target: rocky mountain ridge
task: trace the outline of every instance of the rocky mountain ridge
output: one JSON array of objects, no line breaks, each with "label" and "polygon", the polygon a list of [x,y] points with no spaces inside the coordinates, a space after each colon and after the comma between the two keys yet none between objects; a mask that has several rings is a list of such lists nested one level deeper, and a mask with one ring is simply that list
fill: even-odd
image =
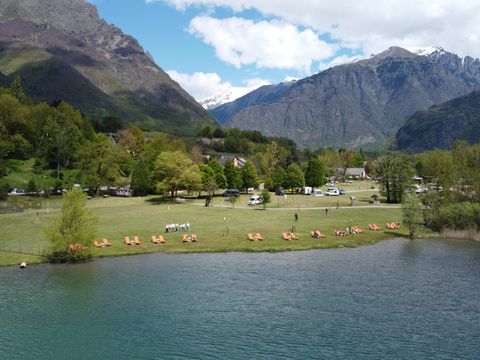
[{"label": "rocky mountain ridge", "polygon": [[[199,127],[205,123],[215,122],[202,107],[160,68],[133,37],[125,34],[117,27],[108,24],[99,17],[95,6],[83,0],[0,0],[0,71],[9,77],[20,75],[27,93],[37,100],[53,101],[63,99],[73,104],[89,116],[119,115],[127,120],[140,122],[153,129],[179,132],[191,127]],[[90,94],[87,99],[85,93]]]},{"label": "rocky mountain ridge", "polygon": [[287,88],[263,87],[233,102],[217,108],[211,112],[220,121],[231,127],[258,130],[269,136],[283,136],[290,137],[303,147],[331,146],[338,147],[347,146],[356,148],[382,141],[387,137],[393,137],[409,116],[417,111],[427,109],[431,106],[468,93],[480,89],[480,61],[471,57],[461,58],[442,49],[434,49],[423,56],[399,47],[392,47],[387,50],[370,58],[334,67],[307,78],[298,81]]},{"label": "rocky mountain ridge", "polygon": [[414,152],[420,152],[437,148],[450,149],[455,140],[465,140],[473,144],[480,142],[480,91],[476,91],[469,94],[432,107],[425,111],[420,111],[413,114],[407,121],[405,125],[400,128],[396,135],[396,144],[400,150]]}]

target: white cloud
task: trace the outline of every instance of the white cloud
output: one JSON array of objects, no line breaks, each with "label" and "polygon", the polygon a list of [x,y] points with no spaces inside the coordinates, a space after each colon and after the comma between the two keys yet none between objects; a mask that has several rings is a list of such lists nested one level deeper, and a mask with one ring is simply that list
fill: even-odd
[{"label": "white cloud", "polygon": [[177,81],[184,89],[198,101],[202,101],[213,96],[223,96],[228,97],[228,101],[232,101],[256,89],[261,86],[270,84],[270,82],[264,79],[255,78],[253,79],[248,79],[244,81],[244,86],[233,86],[230,82],[222,81],[221,77],[216,73],[210,73],[196,72],[192,74],[181,73],[175,70],[168,70],[167,72],[173,80]]},{"label": "white cloud", "polygon": [[300,30],[295,26],[278,20],[257,22],[236,17],[224,19],[219,19],[207,16],[199,16],[191,20],[189,31],[201,38],[208,44],[214,47],[217,55],[220,59],[239,68],[243,65],[255,64],[259,68],[294,69],[306,73],[310,73],[312,63],[331,56],[336,52],[337,46],[321,40],[315,32],[310,29]]},{"label": "white cloud", "polygon": [[[439,46],[462,55],[480,56],[480,48],[478,44],[480,37],[480,1],[470,0],[391,0],[387,1],[369,0],[352,0],[332,1],[310,0],[200,0],[145,0],[148,2],[163,1],[179,9],[185,9],[190,6],[226,7],[238,12],[247,9],[255,9],[262,14],[279,18],[290,24],[301,25],[320,33],[328,33],[345,47],[355,49],[362,48],[366,55],[379,52],[393,45],[418,47],[431,46]],[[229,54],[228,60],[240,64],[251,59],[242,60],[244,50],[229,46],[234,50],[240,50],[240,54]]]}]

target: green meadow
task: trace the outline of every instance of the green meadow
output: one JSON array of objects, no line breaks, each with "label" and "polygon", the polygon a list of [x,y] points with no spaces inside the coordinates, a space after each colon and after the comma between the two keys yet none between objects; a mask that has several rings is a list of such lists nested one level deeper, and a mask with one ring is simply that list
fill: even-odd
[{"label": "green meadow", "polygon": [[[370,204],[370,197],[376,190],[356,189],[357,192],[338,197],[319,197],[300,195],[272,196],[272,201],[264,211],[262,206],[250,207],[246,205],[250,195],[242,195],[234,206],[220,197],[214,199],[213,206],[205,207],[202,200],[188,199],[183,202],[168,203],[154,197],[138,198],[102,198],[89,200],[88,205],[99,217],[97,240],[107,239],[112,243],[111,247],[92,249],[95,256],[118,256],[157,252],[179,253],[200,252],[269,252],[346,247],[373,244],[379,241],[407,235],[406,229],[394,231],[385,228],[385,223],[401,219],[401,209],[397,206],[386,206],[382,204]],[[44,234],[44,229],[59,212],[60,199],[43,200],[41,210],[27,210],[20,213],[0,215],[0,265],[12,265],[20,262],[37,263],[42,261],[41,254],[50,246]],[[355,236],[339,237],[334,236],[334,229],[344,229],[351,225],[356,225],[364,229],[366,233]],[[180,224],[188,222],[192,225],[190,231],[165,232],[165,224]],[[287,241],[282,239],[282,232],[291,231],[293,225],[300,239]],[[195,243],[182,243],[181,239],[184,233],[197,234],[199,240]],[[124,236],[136,236],[140,237],[141,245],[124,245]],[[164,244],[153,244],[150,239],[153,234],[158,235],[163,234],[168,241]],[[247,241],[247,233],[263,233],[264,241]],[[310,231],[320,229],[327,237],[323,239],[311,238]],[[368,231],[369,223],[376,223],[385,229],[377,232]],[[355,195],[356,199],[355,206],[350,206],[350,195]],[[299,220],[295,222],[295,212]]]}]

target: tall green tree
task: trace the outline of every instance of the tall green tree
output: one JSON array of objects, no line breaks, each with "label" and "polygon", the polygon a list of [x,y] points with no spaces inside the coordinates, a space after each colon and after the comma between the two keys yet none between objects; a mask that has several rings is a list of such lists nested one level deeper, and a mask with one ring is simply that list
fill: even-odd
[{"label": "tall green tree", "polygon": [[415,173],[415,171],[412,160],[409,156],[400,154],[390,154],[379,157],[373,164],[373,174],[379,181],[388,203],[401,203],[403,195],[405,191],[412,183],[412,178]]},{"label": "tall green tree", "polygon": [[454,165],[451,151],[439,150],[432,150],[424,153],[420,155],[421,169],[422,169],[420,174],[427,182],[436,184],[438,190],[441,186],[445,189],[449,188],[453,185],[454,179]]},{"label": "tall green tree", "polygon": [[258,178],[257,172],[255,168],[251,162],[247,162],[243,168],[242,169],[242,176],[243,188],[244,186],[246,193],[248,188],[253,187],[253,188],[257,188],[259,183]]},{"label": "tall green tree", "polygon": [[208,195],[212,196],[217,186],[216,184],[215,173],[213,169],[207,164],[202,164],[198,165],[200,172],[202,181],[203,189],[203,190],[207,191]]},{"label": "tall green tree", "polygon": [[225,164],[224,169],[224,173],[226,180],[226,184],[227,188],[238,189],[242,188],[243,184],[241,172],[239,168],[235,167],[233,161],[227,161]]},{"label": "tall green tree", "polygon": [[185,153],[178,151],[168,151],[160,153],[155,163],[154,177],[156,182],[156,187],[159,192],[168,192],[172,198],[173,198],[178,190],[183,189],[193,190],[195,188],[200,188],[201,184],[201,176],[197,167]]},{"label": "tall green tree", "polygon": [[132,173],[132,179],[131,184],[134,191],[135,195],[142,196],[148,195],[152,190],[152,172],[150,166],[147,161],[143,159],[139,159],[139,160],[135,162]]},{"label": "tall green tree", "polygon": [[293,193],[295,188],[299,188],[303,186],[305,182],[304,175],[302,171],[299,166],[295,163],[293,163],[287,168],[286,173],[285,186],[292,189],[292,193]]},{"label": "tall green tree", "polygon": [[264,189],[263,191],[262,189],[261,195],[263,202],[262,201],[263,207],[263,209],[266,209],[267,204],[271,203],[272,200],[270,192],[269,193],[268,189]]},{"label": "tall green tree", "polygon": [[48,143],[49,159],[53,160],[57,171],[57,178],[60,178],[60,171],[64,168],[68,168],[76,154],[87,134],[83,131],[87,128],[85,124],[86,120],[82,117],[81,113],[68,104],[62,101],[56,108],[52,116],[54,117],[51,123],[51,127],[48,132]]},{"label": "tall green tree", "polygon": [[224,171],[224,166],[223,166],[219,163],[216,161],[212,160],[208,162],[208,164],[213,171],[215,175],[215,189],[222,189],[227,187],[227,182],[226,177]]},{"label": "tall green tree", "polygon": [[354,163],[356,155],[354,151],[342,148],[338,150],[339,157],[341,164],[342,172],[341,176],[343,177],[343,181],[347,180],[346,179],[346,176],[347,168],[352,166]]},{"label": "tall green tree", "polygon": [[312,187],[320,187],[326,183],[326,179],[325,168],[323,163],[320,159],[316,158],[310,158],[308,161],[307,168],[305,174],[305,185]]},{"label": "tall green tree", "polygon": [[285,170],[281,167],[279,166],[274,169],[270,174],[270,178],[272,182],[272,185],[274,189],[280,187],[287,187],[286,184],[286,179],[287,175]]},{"label": "tall green tree", "polygon": [[[61,212],[59,216],[53,220],[52,224],[46,229],[46,236],[51,244],[50,250],[46,254],[47,260],[51,262],[74,262],[88,259],[91,255],[90,250],[90,246],[96,235],[97,223],[97,218],[87,206],[87,199],[85,194],[79,189],[74,189],[64,195]],[[79,246],[72,246],[77,243]]]},{"label": "tall green tree", "polygon": [[402,209],[402,218],[404,225],[408,228],[410,240],[416,238],[417,233],[418,229],[421,224],[423,220],[422,210],[422,206],[417,196],[413,193],[406,193],[403,198]]},{"label": "tall green tree", "polygon": [[97,198],[99,195],[101,185],[108,185],[113,184],[119,175],[119,169],[118,164],[114,155],[113,147],[114,145],[111,139],[105,135],[99,133],[94,136],[93,140],[85,143],[79,151],[78,162],[79,167],[87,178],[88,184],[94,188]]}]

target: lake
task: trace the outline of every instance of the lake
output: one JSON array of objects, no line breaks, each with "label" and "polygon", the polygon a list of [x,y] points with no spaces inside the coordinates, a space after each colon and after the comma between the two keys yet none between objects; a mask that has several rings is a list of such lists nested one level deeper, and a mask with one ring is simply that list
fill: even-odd
[{"label": "lake", "polygon": [[0,359],[263,359],[480,359],[480,244],[463,241],[397,239],[361,248],[278,253],[242,253],[177,255],[157,254],[98,260],[80,265],[40,265],[21,270],[16,267],[0,268]]}]

